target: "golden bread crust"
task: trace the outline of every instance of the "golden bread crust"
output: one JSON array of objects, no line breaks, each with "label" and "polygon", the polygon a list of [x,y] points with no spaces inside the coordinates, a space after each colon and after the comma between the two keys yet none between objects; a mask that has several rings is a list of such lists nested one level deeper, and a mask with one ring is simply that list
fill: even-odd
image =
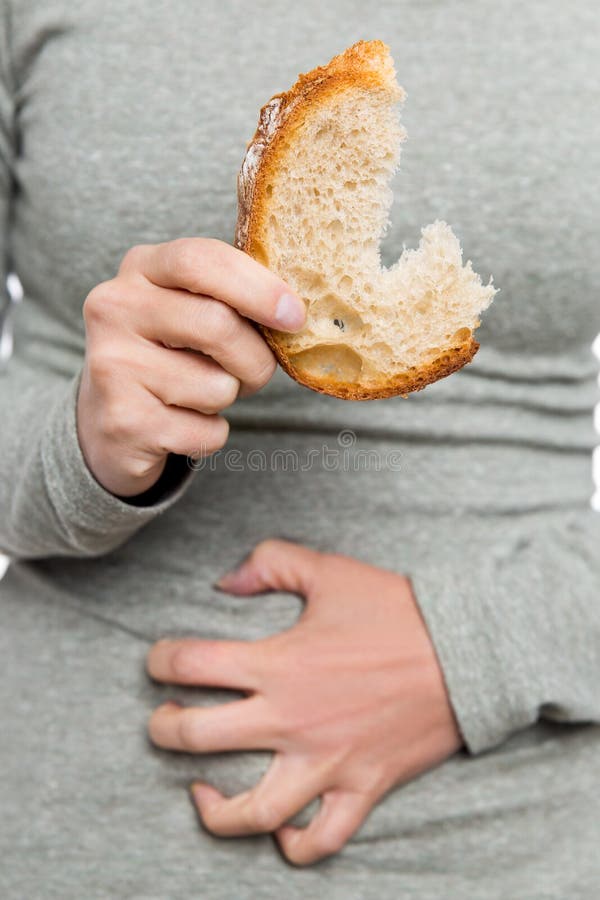
[{"label": "golden bread crust", "polygon": [[273,336],[269,329],[259,325],[260,329],[284,371],[300,384],[321,393],[348,400],[366,400],[383,399],[399,395],[406,396],[458,370],[471,361],[479,348],[479,343],[472,337],[458,346],[446,349],[430,362],[420,366],[414,367],[390,377],[382,377],[380,381],[371,385],[339,381],[322,376],[316,377],[295,367]]}]

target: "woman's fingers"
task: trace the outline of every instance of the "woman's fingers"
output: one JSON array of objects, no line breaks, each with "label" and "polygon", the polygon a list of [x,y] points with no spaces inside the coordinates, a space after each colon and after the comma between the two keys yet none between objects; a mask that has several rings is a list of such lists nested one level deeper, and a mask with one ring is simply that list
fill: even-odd
[{"label": "woman's fingers", "polygon": [[147,339],[171,348],[199,351],[214,359],[224,369],[244,384],[244,393],[250,393],[263,387],[273,374],[276,364],[274,356],[264,340],[245,318],[225,303],[205,296],[196,296],[188,292],[162,289],[147,286],[143,299],[144,311],[140,328]]},{"label": "woman's fingers", "polygon": [[152,741],[161,748],[192,753],[210,753],[241,750],[263,750],[276,749],[273,729],[267,713],[266,704],[259,696],[245,700],[233,701],[210,707],[182,707],[176,703],[167,703],[156,709],[149,722],[149,734]]},{"label": "woman's fingers", "polygon": [[273,761],[268,771],[253,789],[228,798],[209,785],[199,783],[192,785],[192,794],[202,820],[208,830],[220,836],[246,835],[272,832],[297,813],[326,789],[327,778],[324,769],[310,766],[306,761],[293,760],[288,757],[277,755]]},{"label": "woman's fingers", "polygon": [[163,453],[169,452],[194,459],[204,457],[221,449],[227,441],[230,426],[224,417],[217,415],[207,415],[186,409],[173,407],[168,409],[163,406],[164,414],[156,418],[155,427],[149,436],[148,444],[151,449]]},{"label": "woman's fingers", "polygon": [[147,656],[146,665],[149,675],[157,681],[179,685],[220,687],[253,691],[257,689],[260,683],[260,676],[256,646],[253,642],[189,639],[164,639],[157,642],[152,646]]},{"label": "woman's fingers", "polygon": [[313,549],[297,543],[280,539],[266,539],[257,544],[249,555],[234,569],[221,576],[216,583],[219,588],[231,594],[248,595],[271,590],[278,590],[296,593],[310,599],[323,559],[323,554]]},{"label": "woman's fingers", "polygon": [[362,793],[338,790],[333,790],[324,794],[320,808],[308,826],[302,829],[287,825],[276,830],[276,838],[283,853],[289,861],[297,865],[308,865],[322,858],[339,852],[361,825],[375,804],[373,799]]},{"label": "woman's fingers", "polygon": [[141,375],[147,388],[166,405],[184,408],[207,414],[216,414],[231,405],[236,399],[240,391],[240,380],[226,371],[213,359],[190,350],[174,350],[150,346],[141,361],[144,368]]},{"label": "woman's fingers", "polygon": [[166,243],[134,247],[126,255],[121,265],[121,272],[131,271],[141,273],[152,283],[163,288],[182,288],[192,293],[208,295],[225,303],[245,316],[263,324],[277,329],[294,331],[303,326],[306,316],[305,304],[280,277],[242,251],[222,241],[211,238],[184,238]]}]

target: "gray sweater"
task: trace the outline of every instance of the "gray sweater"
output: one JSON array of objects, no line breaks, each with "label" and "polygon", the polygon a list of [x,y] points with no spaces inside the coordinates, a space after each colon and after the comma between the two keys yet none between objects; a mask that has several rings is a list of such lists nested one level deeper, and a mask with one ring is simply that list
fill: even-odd
[{"label": "gray sweater", "polygon": [[[596,0],[383,1],[367,9],[362,2],[242,2],[0,0],[0,274],[18,272],[25,299],[14,311],[15,352],[0,378],[0,549],[14,560],[0,587],[2,738],[0,742],[0,895],[4,898],[259,898],[594,898],[600,885],[600,517],[589,508],[597,366],[589,345],[600,328],[598,226],[600,28]],[[232,242],[236,215],[236,175],[260,107],[270,96],[360,38],[380,38],[389,44],[408,97],[403,118],[409,135],[394,188],[397,201],[381,255],[388,266],[437,216],[451,222],[475,268],[501,288],[479,331],[482,348],[470,367],[408,399],[347,403],[304,390],[279,371],[261,394],[239,402],[230,410],[232,458],[223,453],[195,472],[180,466],[177,482],[147,507],[131,505],[105,492],[87,469],[76,438],[75,399],[84,346],[81,305],[91,287],[113,276],[125,251],[134,244],[199,234]],[[307,871],[287,867],[268,838],[217,840],[199,829],[184,788],[198,775],[228,793],[253,784],[269,763],[268,753],[180,756],[151,749],[144,734],[149,711],[167,695],[211,703],[225,698],[214,691],[176,692],[148,683],[142,664],[149,643],[167,634],[249,639],[288,627],[299,613],[297,599],[276,593],[251,601],[215,593],[210,585],[260,539],[280,535],[409,574],[443,669],[466,747],[437,769],[387,795],[342,854]]]}]

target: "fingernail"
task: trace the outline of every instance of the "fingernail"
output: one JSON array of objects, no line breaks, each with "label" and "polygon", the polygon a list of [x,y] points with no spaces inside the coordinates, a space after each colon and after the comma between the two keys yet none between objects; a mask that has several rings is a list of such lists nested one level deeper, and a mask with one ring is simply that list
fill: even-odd
[{"label": "fingernail", "polygon": [[263,573],[255,568],[252,564],[244,563],[240,567],[226,573],[216,582],[218,588],[230,594],[241,595],[246,595],[260,592],[265,590],[265,578]]},{"label": "fingernail", "polygon": [[227,591],[231,588],[236,586],[238,581],[238,574],[243,566],[241,566],[224,574],[216,581],[214,585],[218,590]]},{"label": "fingernail", "polygon": [[193,804],[197,808],[199,807],[201,799],[200,796],[200,785],[196,783],[189,784],[189,790]]},{"label": "fingernail", "polygon": [[237,573],[244,568],[251,556],[251,551],[247,551],[230,569],[216,580],[212,586],[219,591],[228,591],[230,586],[237,582]]},{"label": "fingernail", "polygon": [[170,698],[163,703],[163,707],[170,707],[179,709],[183,708],[183,704],[180,701]]},{"label": "fingernail", "polygon": [[190,785],[189,789],[193,799],[197,805],[207,805],[219,797],[219,793],[212,787],[202,782],[195,782]]},{"label": "fingernail", "polygon": [[211,586],[213,590],[215,590],[219,592],[225,592],[225,588],[220,584],[220,580],[215,582],[211,585]]},{"label": "fingernail", "polygon": [[303,326],[306,318],[306,308],[304,302],[298,297],[289,293],[284,293],[280,297],[277,303],[275,314],[276,323],[284,329],[288,330],[295,331]]}]

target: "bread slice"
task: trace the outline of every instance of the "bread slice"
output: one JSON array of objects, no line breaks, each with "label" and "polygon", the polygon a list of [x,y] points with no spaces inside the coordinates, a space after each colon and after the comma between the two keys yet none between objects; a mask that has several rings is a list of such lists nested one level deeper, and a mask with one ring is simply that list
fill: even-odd
[{"label": "bread slice", "polygon": [[447,223],[439,220],[423,229],[418,250],[405,249],[391,269],[381,266],[380,242],[386,230],[393,197],[389,182],[399,165],[400,145],[406,136],[397,112],[406,92],[399,86],[388,46],[378,40],[360,41],[323,66],[301,75],[289,91],[275,95],[261,108],[258,128],[249,144],[238,177],[238,214],[234,244],[281,276],[307,301],[307,323],[301,331],[292,334],[260,327],[285,371],[306,387],[344,399],[372,399],[408,394],[459,369],[471,360],[479,346],[473,336],[481,312],[489,305],[496,291],[491,283],[484,286],[469,262],[463,265],[460,244]]}]

